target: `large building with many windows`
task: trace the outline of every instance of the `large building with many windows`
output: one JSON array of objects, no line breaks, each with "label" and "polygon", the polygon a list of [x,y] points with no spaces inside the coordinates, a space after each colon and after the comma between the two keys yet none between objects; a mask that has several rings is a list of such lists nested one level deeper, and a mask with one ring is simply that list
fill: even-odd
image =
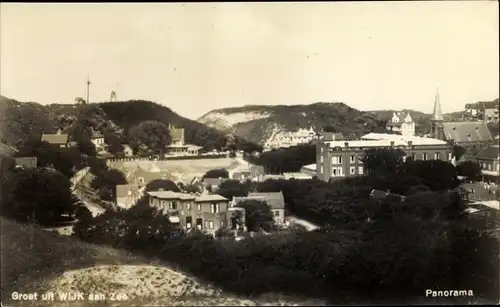
[{"label": "large building with many windows", "polygon": [[220,228],[229,226],[232,215],[229,209],[229,200],[219,195],[213,194],[206,194],[198,195],[168,191],[152,191],[147,193],[149,197],[149,205],[156,208],[161,212],[168,215],[171,222],[175,224],[179,224],[184,229],[189,230],[195,228],[213,234]]},{"label": "large building with many windows", "polygon": [[362,161],[365,150],[372,148],[388,148],[401,149],[406,153],[406,157],[410,157],[414,160],[437,160],[452,161],[452,146],[446,142],[441,140],[414,136],[407,136],[391,134],[385,134],[371,133],[364,136],[359,140],[351,141],[334,141],[318,142],[316,149],[317,161],[316,166],[317,178],[321,180],[328,181],[334,179],[365,174]]}]

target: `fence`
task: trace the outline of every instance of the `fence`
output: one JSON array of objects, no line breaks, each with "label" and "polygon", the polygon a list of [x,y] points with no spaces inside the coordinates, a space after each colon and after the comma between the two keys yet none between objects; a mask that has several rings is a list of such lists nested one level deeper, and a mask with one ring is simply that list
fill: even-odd
[{"label": "fence", "polygon": [[180,160],[191,160],[210,159],[214,159],[227,158],[227,154],[217,154],[215,155],[207,155],[181,156],[165,157],[164,159],[160,160],[154,160],[148,157],[139,157],[117,158],[112,158],[106,159],[107,163],[120,162],[126,162],[147,161],[159,161]]}]

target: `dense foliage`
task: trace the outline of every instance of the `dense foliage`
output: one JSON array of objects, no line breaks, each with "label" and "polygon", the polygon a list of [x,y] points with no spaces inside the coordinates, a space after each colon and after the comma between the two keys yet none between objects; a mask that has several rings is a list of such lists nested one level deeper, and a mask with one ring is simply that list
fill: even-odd
[{"label": "dense foliage", "polygon": [[305,145],[301,145],[293,147],[279,149],[265,152],[256,157],[250,155],[246,155],[246,159],[252,163],[263,166],[267,173],[276,174],[280,174],[284,172],[299,172],[302,166],[316,163],[316,148],[314,144],[309,144]]},{"label": "dense foliage", "polygon": [[142,122],[136,126],[132,127],[129,131],[129,139],[131,148],[136,152],[145,152],[158,153],[162,158],[166,148],[165,147],[171,144],[171,137],[169,127],[162,122],[149,120]]},{"label": "dense foliage", "polygon": [[[185,270],[229,290],[244,294],[257,294],[270,291],[331,298],[333,303],[353,303],[352,298],[370,298],[370,303],[383,302],[390,298],[399,302],[405,300],[414,302],[425,289],[468,289],[474,284],[474,297],[481,298],[498,299],[498,243],[497,239],[468,228],[460,221],[465,217],[443,213],[458,210],[450,196],[439,192],[427,192],[410,196],[409,201],[403,203],[388,199],[376,203],[365,201],[351,206],[344,202],[345,208],[339,201],[335,226],[312,232],[302,231],[261,236],[241,241],[219,240],[196,231],[184,233],[170,226],[166,218],[155,214],[153,209],[138,206],[128,211],[107,212],[101,217],[95,218],[85,227],[76,226],[75,235],[85,240],[143,252],[177,264]],[[336,186],[347,195],[352,189],[352,182]],[[467,298],[446,298],[445,302],[467,302]],[[220,237],[231,238],[230,232],[224,230],[219,232]],[[374,218],[366,223],[366,211]]]},{"label": "dense foliage", "polygon": [[229,173],[226,169],[222,169],[213,169],[206,172],[202,178],[202,179],[207,178],[229,178]]},{"label": "dense foliage", "polygon": [[238,203],[237,207],[245,209],[245,225],[249,231],[261,231],[259,230],[270,231],[275,229],[275,223],[273,217],[273,213],[267,203],[263,201],[249,199]]},{"label": "dense foliage", "polygon": [[[227,143],[227,138],[225,134],[215,129],[206,126],[200,123],[181,117],[169,108],[156,103],[140,100],[132,100],[132,101],[104,103],[98,104],[102,109],[110,120],[123,129],[127,135],[131,129],[144,121],[156,121],[164,123],[166,125],[171,124],[176,127],[185,129],[185,142],[202,146],[206,149],[204,150],[222,149],[226,147]],[[236,136],[235,143],[237,148],[249,152],[263,148]]]},{"label": "dense foliage", "polygon": [[241,183],[240,181],[236,180],[227,180],[223,182],[220,184],[217,194],[221,195],[230,200],[234,197],[243,197],[248,196],[250,185],[249,183]]},{"label": "dense foliage", "polygon": [[166,191],[170,191],[179,192],[181,191],[179,187],[173,181],[165,179],[157,179],[150,181],[146,186],[145,191],[159,191],[160,189]]},{"label": "dense foliage", "polygon": [[405,152],[399,149],[372,148],[366,150],[363,156],[362,160],[364,169],[368,172],[381,172],[386,173],[395,172],[399,166],[403,163],[403,157],[405,156]]},{"label": "dense foliage", "polygon": [[468,180],[476,181],[481,179],[481,167],[477,162],[469,161],[464,161],[459,163],[456,167],[458,175],[461,176],[467,177]]},{"label": "dense foliage", "polygon": [[120,185],[128,183],[125,176],[120,170],[114,169],[108,169],[102,170],[96,173],[94,178],[91,183],[91,187],[99,192],[101,199],[110,201],[116,199],[116,193],[115,189],[116,185]]},{"label": "dense foliage", "polygon": [[64,175],[57,171],[43,168],[35,169],[18,169],[13,168],[2,174],[1,183],[2,187],[1,204],[1,212],[3,216],[9,217],[19,221],[36,223],[51,224],[61,221],[63,214],[72,215],[76,208],[77,200],[73,195],[71,191],[71,183]]}]

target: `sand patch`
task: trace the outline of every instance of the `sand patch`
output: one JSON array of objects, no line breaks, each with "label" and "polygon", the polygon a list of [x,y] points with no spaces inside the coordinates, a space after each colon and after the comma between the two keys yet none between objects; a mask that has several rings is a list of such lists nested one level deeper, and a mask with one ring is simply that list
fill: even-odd
[{"label": "sand patch", "polygon": [[120,302],[110,300],[111,295],[125,294],[126,298],[120,303],[140,304],[178,306],[260,306],[266,305],[297,306],[312,303],[308,302],[301,303],[280,297],[255,300],[243,299],[231,294],[222,293],[221,290],[206,284],[202,284],[182,274],[164,267],[149,265],[104,265],[78,270],[67,271],[49,283],[48,291],[58,292],[71,292],[82,291],[86,297],[92,294],[105,294],[106,302],[100,302],[112,306]]}]

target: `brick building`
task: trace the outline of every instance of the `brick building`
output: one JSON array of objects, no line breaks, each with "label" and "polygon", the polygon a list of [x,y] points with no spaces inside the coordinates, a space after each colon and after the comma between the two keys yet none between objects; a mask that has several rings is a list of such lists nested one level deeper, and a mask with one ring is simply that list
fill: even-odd
[{"label": "brick building", "polygon": [[349,141],[339,141],[321,142],[316,145],[316,170],[318,179],[326,181],[337,178],[341,178],[360,175],[364,174],[364,170],[362,160],[365,150],[372,148],[388,148],[401,149],[406,153],[406,157],[412,157],[413,160],[438,160],[451,161],[452,146],[444,141],[435,139],[412,136],[405,136],[393,134],[385,134],[371,133],[362,137],[361,140]]},{"label": "brick building", "polygon": [[229,200],[219,195],[213,194],[206,194],[198,195],[168,191],[153,191],[148,193],[150,206],[160,209],[164,214],[168,214],[172,223],[179,223],[181,227],[187,230],[194,228],[213,234],[220,228],[229,226],[232,213],[228,210],[229,204]]}]

